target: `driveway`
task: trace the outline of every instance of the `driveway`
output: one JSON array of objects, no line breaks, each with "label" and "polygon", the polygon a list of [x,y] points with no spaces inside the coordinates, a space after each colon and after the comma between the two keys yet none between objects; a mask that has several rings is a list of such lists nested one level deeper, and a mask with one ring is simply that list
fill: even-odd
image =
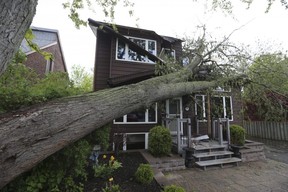
[{"label": "driveway", "polygon": [[265,151],[266,156],[266,160],[253,162],[241,163],[238,167],[236,166],[220,168],[208,168],[207,171],[197,168],[188,169],[184,170],[164,173],[165,180],[167,185],[174,184],[179,185],[185,188],[187,192],[234,192],[273,192],[288,192],[288,143],[284,142],[265,142]]},{"label": "driveway", "polygon": [[263,139],[255,138],[248,138],[255,141],[261,142],[265,144],[264,149],[265,154],[266,158],[272,159],[280,162],[284,162],[284,163],[288,164],[288,141],[279,141]]}]

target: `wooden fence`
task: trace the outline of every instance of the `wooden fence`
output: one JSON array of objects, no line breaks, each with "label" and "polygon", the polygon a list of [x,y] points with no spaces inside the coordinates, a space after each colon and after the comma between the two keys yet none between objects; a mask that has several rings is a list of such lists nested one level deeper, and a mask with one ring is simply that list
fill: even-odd
[{"label": "wooden fence", "polygon": [[245,128],[248,135],[265,139],[269,139],[278,140],[288,141],[288,122],[276,122],[258,121],[244,121],[243,126]]}]

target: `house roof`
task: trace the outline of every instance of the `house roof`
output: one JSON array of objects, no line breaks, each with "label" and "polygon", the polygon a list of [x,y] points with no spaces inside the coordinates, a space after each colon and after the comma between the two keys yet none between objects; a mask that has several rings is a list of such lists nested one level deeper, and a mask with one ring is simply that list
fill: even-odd
[{"label": "house roof", "polygon": [[[35,27],[31,27],[34,37],[32,41],[33,43],[37,44],[40,49],[42,49],[47,48],[54,45],[59,44],[60,49],[64,65],[65,69],[66,72],[67,70],[67,69],[64,56],[62,49],[61,43],[60,42],[60,38],[58,30],[45,28]],[[20,46],[20,47],[25,54],[28,55],[35,52],[31,47],[30,47],[25,39],[24,38]]]},{"label": "house roof", "polygon": [[[160,58],[155,55],[152,54],[135,43],[121,34],[117,31],[113,29],[113,25],[112,24],[105,23],[93,20],[89,18],[88,20],[91,28],[95,35],[97,28],[99,31],[99,29],[107,33],[120,39],[124,42],[128,44],[130,49],[139,53],[143,55],[146,55],[151,61],[163,63],[165,62]],[[153,35],[161,37],[153,31],[135,28],[118,25],[114,25],[117,28],[124,28],[131,29],[140,30],[153,34]]]}]

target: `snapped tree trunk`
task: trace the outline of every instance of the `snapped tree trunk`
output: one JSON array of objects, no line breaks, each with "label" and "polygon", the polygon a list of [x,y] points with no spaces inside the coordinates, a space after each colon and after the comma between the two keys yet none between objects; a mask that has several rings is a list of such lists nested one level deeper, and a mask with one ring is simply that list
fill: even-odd
[{"label": "snapped tree trunk", "polygon": [[0,0],[0,58],[0,76],[4,72],[7,66],[15,54],[17,52],[22,41],[24,39],[25,33],[30,26],[36,11],[36,8],[38,0]]}]

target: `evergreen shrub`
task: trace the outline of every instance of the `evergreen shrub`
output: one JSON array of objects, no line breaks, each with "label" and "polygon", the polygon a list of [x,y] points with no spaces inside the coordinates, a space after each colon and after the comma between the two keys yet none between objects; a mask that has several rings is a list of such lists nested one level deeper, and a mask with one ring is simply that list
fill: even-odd
[{"label": "evergreen shrub", "polygon": [[142,184],[150,184],[152,181],[154,176],[153,171],[150,165],[148,164],[140,164],[135,174],[136,181]]},{"label": "evergreen shrub", "polygon": [[242,127],[238,125],[230,125],[230,136],[231,144],[241,146],[243,146],[245,142],[245,129]]},{"label": "evergreen shrub", "polygon": [[185,192],[187,191],[183,188],[179,186],[174,185],[171,185],[164,187],[164,192]]},{"label": "evergreen shrub", "polygon": [[149,135],[148,144],[148,148],[150,152],[153,156],[159,156],[157,157],[164,156],[165,156],[171,153],[172,143],[172,138],[169,129],[166,128],[162,126],[155,126],[150,130]]}]

